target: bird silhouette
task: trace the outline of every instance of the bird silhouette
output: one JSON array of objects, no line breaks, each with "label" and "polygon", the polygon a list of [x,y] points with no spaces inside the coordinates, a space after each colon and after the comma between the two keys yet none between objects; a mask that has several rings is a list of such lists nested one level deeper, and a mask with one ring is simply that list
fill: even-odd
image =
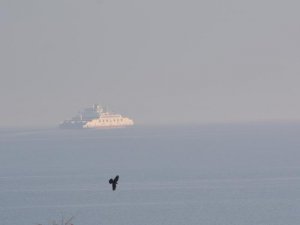
[{"label": "bird silhouette", "polygon": [[112,177],[109,181],[110,184],[112,184],[112,190],[115,191],[116,189],[117,183],[119,179],[119,175],[117,175],[113,180]]}]

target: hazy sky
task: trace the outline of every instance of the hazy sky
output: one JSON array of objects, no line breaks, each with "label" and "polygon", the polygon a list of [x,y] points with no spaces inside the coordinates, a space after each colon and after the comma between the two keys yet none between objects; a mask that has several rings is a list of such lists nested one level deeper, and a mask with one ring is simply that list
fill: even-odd
[{"label": "hazy sky", "polygon": [[81,108],[97,103],[108,105],[112,109],[130,117],[140,124],[179,123],[234,122],[281,120],[300,120],[300,18],[298,1],[254,0],[206,0],[200,1],[184,0],[93,0],[89,1],[37,0],[0,0],[0,7],[0,126],[25,126],[56,125],[61,121],[76,114]]}]

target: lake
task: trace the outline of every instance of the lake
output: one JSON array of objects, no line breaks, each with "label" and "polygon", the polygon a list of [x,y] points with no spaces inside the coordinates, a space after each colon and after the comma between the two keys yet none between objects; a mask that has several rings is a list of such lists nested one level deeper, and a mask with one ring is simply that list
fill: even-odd
[{"label": "lake", "polygon": [[[300,124],[285,123],[239,124],[235,125],[225,124],[190,126],[166,126],[138,127],[122,129],[90,130],[27,129],[0,128],[0,223],[4,225],[35,225],[39,223],[44,225],[53,224],[53,219],[60,225],[62,217],[67,218],[74,216],[73,225],[249,225],[294,225],[300,222]],[[112,191],[108,180],[118,174],[120,178],[116,191]]]}]

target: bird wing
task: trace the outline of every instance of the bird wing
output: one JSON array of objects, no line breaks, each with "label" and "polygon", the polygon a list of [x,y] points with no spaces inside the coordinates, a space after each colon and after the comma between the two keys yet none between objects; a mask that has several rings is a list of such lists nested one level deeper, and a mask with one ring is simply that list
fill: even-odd
[{"label": "bird wing", "polygon": [[114,179],[114,183],[117,183],[119,179],[119,175],[117,175]]},{"label": "bird wing", "polygon": [[110,185],[111,184],[115,181],[111,178],[110,180],[109,180]]},{"label": "bird wing", "polygon": [[113,183],[112,186],[112,190],[115,191],[116,187],[116,183]]}]

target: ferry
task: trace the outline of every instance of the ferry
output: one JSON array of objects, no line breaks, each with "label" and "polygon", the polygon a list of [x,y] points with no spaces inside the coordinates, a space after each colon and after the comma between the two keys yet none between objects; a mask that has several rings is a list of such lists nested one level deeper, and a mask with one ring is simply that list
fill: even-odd
[{"label": "ferry", "polygon": [[83,129],[100,128],[120,128],[134,125],[134,121],[131,119],[127,117],[123,117],[122,115],[109,112],[107,110],[105,107],[102,107],[98,104],[94,104],[92,107],[86,108],[77,115],[68,120],[63,121],[59,126],[60,128],[67,129],[80,129],[85,128]]}]

